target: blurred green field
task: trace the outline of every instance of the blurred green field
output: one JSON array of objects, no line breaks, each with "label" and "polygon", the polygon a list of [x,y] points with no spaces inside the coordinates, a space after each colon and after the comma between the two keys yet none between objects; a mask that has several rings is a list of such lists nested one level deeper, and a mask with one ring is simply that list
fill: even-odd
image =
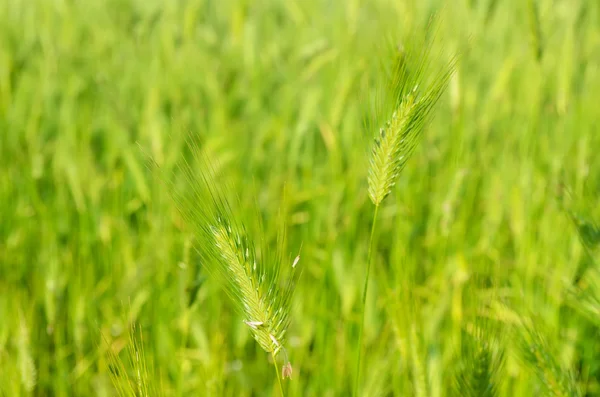
[{"label": "blurred green field", "polygon": [[[200,269],[188,234],[166,189],[147,169],[144,150],[167,170],[183,154],[188,133],[196,134],[244,203],[256,200],[269,237],[276,233],[275,215],[284,207],[291,256],[301,248],[303,272],[295,299],[287,345],[295,376],[285,382],[288,396],[348,396],[354,380],[359,307],[373,210],[366,183],[371,132],[363,128],[384,36],[410,33],[437,11],[440,17],[439,38],[447,54],[460,54],[456,71],[421,142],[380,213],[366,314],[361,396],[459,395],[454,380],[466,334],[477,318],[488,318],[497,331],[505,360],[498,375],[498,396],[577,395],[560,382],[552,388],[552,376],[576,384],[582,396],[600,396],[600,277],[597,259],[600,180],[600,3],[594,0],[325,1],[227,0],[158,1],[154,0],[0,0],[0,396],[113,396],[114,356],[133,376],[141,366],[156,396],[278,396],[272,365],[222,292]],[[540,337],[540,360],[528,358],[520,338],[523,323],[531,322]],[[560,183],[568,187],[574,202],[571,213],[561,206]],[[578,217],[580,232],[568,214]],[[289,204],[282,208],[284,188]]]}]

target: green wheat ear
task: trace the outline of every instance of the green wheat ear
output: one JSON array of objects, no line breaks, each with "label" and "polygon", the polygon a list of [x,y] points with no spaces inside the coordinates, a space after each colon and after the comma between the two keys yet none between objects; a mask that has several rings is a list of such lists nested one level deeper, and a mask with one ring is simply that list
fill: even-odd
[{"label": "green wheat ear", "polygon": [[107,336],[102,335],[107,348],[108,362],[110,366],[110,370],[109,374],[116,392],[119,397],[148,397],[161,395],[159,388],[157,386],[156,375],[153,364],[151,359],[146,358],[143,342],[143,336],[142,329],[134,323],[132,323],[127,333],[126,345],[123,358],[119,356],[118,347],[120,342],[117,340],[110,342]]},{"label": "green wheat ear", "polygon": [[[266,352],[272,352],[276,355],[282,348],[289,321],[290,303],[294,287],[293,283],[283,288],[279,287],[277,273],[282,263],[278,261],[260,266],[253,245],[243,229],[238,229],[230,224],[223,218],[219,217],[215,225],[211,227],[214,247],[222,268],[221,278],[227,278],[228,291],[233,299],[234,303],[246,318],[244,322],[250,329],[255,339]],[[295,266],[291,270],[295,274]],[[267,266],[271,267],[269,273]]]},{"label": "green wheat ear", "polygon": [[[282,231],[275,247],[268,245],[261,231],[247,228],[261,223],[258,216],[248,222],[241,212],[232,209],[223,178],[218,179],[215,170],[198,145],[190,139],[186,141],[188,152],[175,164],[173,172],[169,173],[154,165],[161,178],[165,183],[183,219],[195,237],[194,249],[199,253],[203,268],[220,282],[255,339],[263,349],[274,357],[283,351],[285,362],[288,358],[284,347],[295,286],[300,273],[298,264],[299,256],[293,261],[283,254],[284,236]],[[284,375],[290,372],[289,367]]]},{"label": "green wheat ear", "polygon": [[574,372],[561,366],[540,330],[535,328],[532,323],[522,320],[522,324],[517,330],[517,338],[524,362],[534,371],[544,387],[547,395],[559,397],[576,397],[582,395]]},{"label": "green wheat ear", "polygon": [[454,394],[458,396],[493,397],[498,395],[499,383],[499,373],[502,367],[504,358],[499,342],[499,329],[488,320],[478,317],[474,322],[469,324],[463,332],[461,347],[461,354],[457,364],[454,376]]},{"label": "green wheat ear", "polygon": [[[444,65],[441,70],[434,74],[431,73],[430,44],[426,43],[413,44],[409,49],[403,49],[396,55],[391,73],[388,77],[387,89],[384,93],[383,103],[377,105],[382,107],[376,111],[390,114],[377,114],[375,122],[383,121],[384,125],[380,126],[372,148],[368,178],[368,192],[373,203],[377,206],[389,195],[397,179],[421,138],[423,129],[431,114],[434,107],[447,86],[448,81],[454,70],[454,61]],[[430,82],[425,81],[430,78]]]},{"label": "green wheat ear", "polygon": [[[450,77],[454,70],[454,60],[445,64],[439,71],[432,73],[430,66],[433,62],[430,57],[432,45],[429,41],[432,36],[427,34],[424,40],[413,38],[407,42],[408,48],[395,49],[391,73],[384,73],[385,84],[376,100],[374,112],[370,117],[369,127],[375,126],[379,129],[372,149],[368,174],[368,190],[369,196],[375,207],[369,240],[366,274],[363,288],[359,326],[355,377],[353,391],[353,396],[358,396],[361,374],[362,343],[364,328],[364,315],[374,244],[373,238],[376,227],[378,210],[381,203],[390,193],[399,175],[420,139],[423,128],[436,104],[446,87]],[[422,363],[417,360],[418,356],[414,355],[413,366],[415,377],[416,394],[426,394],[426,383],[423,379]]]}]

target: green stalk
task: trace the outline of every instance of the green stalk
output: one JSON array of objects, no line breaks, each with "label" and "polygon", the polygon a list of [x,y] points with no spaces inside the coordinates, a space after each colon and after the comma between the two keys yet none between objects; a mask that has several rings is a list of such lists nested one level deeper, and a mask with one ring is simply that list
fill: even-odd
[{"label": "green stalk", "polygon": [[274,352],[275,351],[271,351],[273,361],[276,373],[281,395],[283,397],[285,397],[284,389],[283,388],[282,381],[280,376],[276,358]]},{"label": "green stalk", "polygon": [[367,269],[362,298],[362,308],[360,316],[359,336],[357,358],[355,383],[352,396],[357,397],[360,381],[361,367],[362,345],[364,326],[364,315],[365,311],[367,294],[371,263],[373,249],[374,233],[378,215],[379,205],[376,205],[373,217],[373,221],[369,240],[369,244],[367,262]]}]

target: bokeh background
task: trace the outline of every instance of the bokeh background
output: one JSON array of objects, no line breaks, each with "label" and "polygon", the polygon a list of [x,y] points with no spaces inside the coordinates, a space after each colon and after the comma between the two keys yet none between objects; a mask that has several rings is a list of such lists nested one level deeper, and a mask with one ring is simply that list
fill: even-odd
[{"label": "bokeh background", "polygon": [[[168,169],[185,150],[185,137],[195,133],[242,200],[257,201],[268,235],[274,235],[285,187],[290,255],[295,255],[302,243],[303,274],[296,296],[287,346],[295,377],[285,385],[290,396],[347,396],[354,380],[358,314],[373,207],[366,190],[370,131],[364,129],[368,100],[388,36],[417,34],[434,12],[439,15],[439,41],[447,54],[459,54],[456,71],[419,146],[381,211],[367,311],[362,395],[418,395],[453,395],[452,373],[462,353],[458,345],[475,312],[507,330],[524,318],[535,323],[557,367],[573,374],[584,395],[600,395],[599,284],[593,259],[594,237],[585,245],[563,204],[563,188],[570,192],[581,223],[593,225],[600,182],[600,3],[593,0],[305,1],[0,0],[0,393],[4,396],[116,396],[111,377],[117,361],[133,376],[143,350],[144,376],[157,395],[276,396],[274,369],[220,289],[199,268],[187,233],[165,188],[147,169],[146,153]],[[522,357],[520,345],[511,338],[501,344],[505,354],[498,395],[529,396],[545,394],[544,377]]]}]

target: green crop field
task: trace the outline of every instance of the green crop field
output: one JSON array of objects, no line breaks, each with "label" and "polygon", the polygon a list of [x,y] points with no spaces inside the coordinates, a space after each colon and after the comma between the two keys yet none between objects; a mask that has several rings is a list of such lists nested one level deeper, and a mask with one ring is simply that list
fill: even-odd
[{"label": "green crop field", "polygon": [[600,396],[600,3],[596,0],[345,0],[172,0],[0,0],[0,396]]}]

